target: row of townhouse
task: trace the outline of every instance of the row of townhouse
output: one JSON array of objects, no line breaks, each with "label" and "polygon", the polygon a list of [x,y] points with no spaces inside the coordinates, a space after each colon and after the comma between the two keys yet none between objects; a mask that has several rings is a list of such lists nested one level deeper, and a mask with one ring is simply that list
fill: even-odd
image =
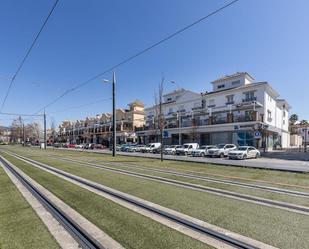
[{"label": "row of townhouse", "polygon": [[[189,90],[181,89],[176,90],[163,96],[164,136],[164,144],[182,144],[188,142],[197,142],[200,144],[206,144],[233,143],[237,145],[251,145],[260,148],[264,147],[269,149],[289,147],[290,141],[288,116],[291,107],[286,100],[279,98],[278,92],[272,88],[270,84],[266,82],[255,82],[254,78],[249,74],[245,72],[239,72],[234,74],[225,76],[212,82],[212,92],[196,93]],[[158,105],[156,105],[145,109],[145,125],[135,129],[139,143],[145,143],[159,141],[160,133],[158,115],[159,109]]]},{"label": "row of townhouse", "polygon": [[290,130],[291,134],[294,134],[291,137],[292,141],[291,142],[291,146],[298,146],[305,145],[309,145],[309,122],[308,120],[308,124],[300,124],[300,122],[296,122],[296,123],[290,126]]},{"label": "row of townhouse", "polygon": [[[57,139],[59,142],[78,143],[76,144],[85,143],[95,143],[104,145],[109,146],[111,140],[112,132],[112,114],[108,113],[104,113],[93,117],[88,117],[84,120],[70,121],[63,121],[59,128]],[[136,100],[128,105],[129,109],[116,109],[116,117],[117,143],[136,142],[137,138],[135,131],[135,129],[144,125],[144,104],[140,101]]]}]

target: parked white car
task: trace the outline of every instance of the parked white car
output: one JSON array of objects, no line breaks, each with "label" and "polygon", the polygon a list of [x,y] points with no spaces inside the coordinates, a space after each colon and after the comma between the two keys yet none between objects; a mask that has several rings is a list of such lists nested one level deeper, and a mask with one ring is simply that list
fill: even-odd
[{"label": "parked white car", "polygon": [[236,145],[232,144],[218,144],[215,148],[209,149],[207,153],[207,156],[214,157],[218,157],[222,158],[229,155],[228,154],[229,152],[236,149],[237,148]]},{"label": "parked white car", "polygon": [[217,147],[213,145],[204,145],[200,147],[200,148],[192,150],[191,155],[194,157],[204,157],[208,154],[208,150]]},{"label": "parked white car", "polygon": [[199,144],[197,143],[188,143],[184,144],[181,148],[177,148],[176,151],[176,155],[191,155],[191,152],[194,150],[199,148]]},{"label": "parked white car", "polygon": [[83,144],[77,144],[75,148],[78,149],[83,149],[85,145]]},{"label": "parked white car", "polygon": [[253,147],[249,146],[241,146],[236,149],[237,150],[230,151],[228,155],[229,159],[241,159],[254,158],[258,158],[260,155],[260,151]]},{"label": "parked white car", "polygon": [[164,153],[167,155],[175,155],[176,153],[176,149],[178,148],[182,148],[182,146],[180,145],[172,145],[169,147],[164,149]]},{"label": "parked white car", "polygon": [[161,144],[162,143],[149,143],[147,146],[140,149],[140,152],[144,153],[148,153],[153,151],[153,149],[155,149],[160,148]]}]

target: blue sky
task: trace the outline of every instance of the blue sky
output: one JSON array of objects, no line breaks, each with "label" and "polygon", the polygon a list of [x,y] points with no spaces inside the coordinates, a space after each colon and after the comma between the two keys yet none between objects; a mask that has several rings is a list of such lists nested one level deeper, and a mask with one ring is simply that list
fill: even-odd
[{"label": "blue sky", "polygon": [[[293,107],[292,112],[298,113],[302,119],[309,119],[307,100],[308,95],[309,63],[308,36],[309,18],[309,2],[305,0],[240,0],[238,3],[198,25],[117,69],[117,107],[123,107],[135,99],[140,99],[148,106],[154,102],[154,95],[163,72],[167,80],[174,80],[182,87],[198,92],[209,90],[211,86],[209,82],[223,75],[241,71],[248,71],[259,81],[268,81]],[[99,0],[79,1],[68,0],[60,2],[15,82],[3,112],[33,113],[69,88],[82,82],[155,42],[212,11],[228,2],[219,0],[164,0],[149,1],[139,0],[127,1],[123,0],[105,1]],[[54,2],[34,0],[30,1],[4,0],[0,4],[0,95],[1,103],[9,83],[6,79],[12,76]],[[107,100],[111,95],[111,86],[97,80],[69,95],[46,110],[58,122],[64,119],[77,119],[111,110],[111,100]],[[8,117],[0,116],[0,123],[6,124],[11,122]],[[165,92],[175,89],[173,85],[165,84]],[[93,105],[67,110],[71,107],[89,104]],[[107,74],[104,78],[111,78],[111,74]]]}]

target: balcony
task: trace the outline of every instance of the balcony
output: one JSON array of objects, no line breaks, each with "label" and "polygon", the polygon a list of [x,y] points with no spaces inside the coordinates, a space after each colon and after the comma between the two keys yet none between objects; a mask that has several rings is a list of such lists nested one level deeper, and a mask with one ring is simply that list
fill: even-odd
[{"label": "balcony", "polygon": [[[183,117],[181,121],[180,128],[194,127],[205,126],[214,125],[227,124],[234,123],[247,122],[262,121],[263,116],[259,117],[257,112],[256,111],[252,111],[252,112],[244,114],[234,114],[226,113],[226,115],[221,115],[216,117],[216,115],[204,117],[201,120],[199,116],[192,120],[191,116]],[[169,121],[165,123],[164,129],[169,129],[178,128],[178,121],[175,116],[174,120]],[[142,127],[135,128],[135,131],[139,131],[158,130],[158,129],[157,125],[156,127],[151,123],[147,125]]]},{"label": "balcony", "polygon": [[215,118],[212,120],[212,124],[223,124],[228,123],[228,121],[226,117],[222,118],[224,117],[220,118]]},{"label": "balcony", "polygon": [[232,105],[236,102],[232,101],[228,101],[227,100],[226,105]]},{"label": "balcony", "polygon": [[199,107],[193,107],[192,109],[193,111],[196,110],[194,111],[198,110],[202,110],[204,108],[201,106],[197,106]]},{"label": "balcony", "polygon": [[257,99],[257,97],[252,97],[243,99],[242,100],[243,103],[256,101]]}]

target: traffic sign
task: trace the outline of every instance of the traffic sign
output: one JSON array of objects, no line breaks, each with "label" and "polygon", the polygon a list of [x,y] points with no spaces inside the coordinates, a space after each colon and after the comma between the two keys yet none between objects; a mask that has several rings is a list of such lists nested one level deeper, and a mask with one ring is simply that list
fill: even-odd
[{"label": "traffic sign", "polygon": [[169,138],[169,134],[168,131],[164,131],[163,134],[164,139],[165,138]]},{"label": "traffic sign", "polygon": [[259,131],[255,131],[254,134],[255,139],[260,139],[261,137],[261,132]]}]

